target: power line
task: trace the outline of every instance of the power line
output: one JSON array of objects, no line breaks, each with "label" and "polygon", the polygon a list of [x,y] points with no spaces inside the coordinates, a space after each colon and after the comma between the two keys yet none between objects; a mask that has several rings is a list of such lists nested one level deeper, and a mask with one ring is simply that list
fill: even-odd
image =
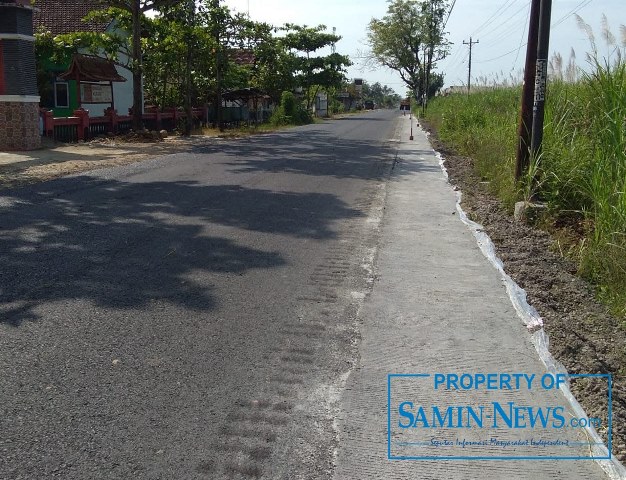
[{"label": "power line", "polygon": [[477,61],[476,63],[486,63],[500,59],[517,52],[522,48],[527,45],[527,43],[506,53],[496,57],[486,60]]},{"label": "power line", "polygon": [[[519,57],[519,54],[523,46],[524,39],[526,31],[528,24],[528,22],[524,22],[524,27],[520,41],[520,45],[518,49],[516,57],[513,63],[512,69],[515,68],[515,64],[516,64]],[[528,8],[527,17],[531,16],[530,15],[531,3],[529,3]]]},{"label": "power line", "polygon": [[570,17],[577,13],[578,11],[587,6],[591,3],[592,0],[583,0],[570,12],[564,16],[552,25],[552,27],[555,27],[561,24]]},{"label": "power line", "polygon": [[553,28],[561,24],[567,19],[572,16],[580,10],[590,4],[592,0],[584,0],[579,3],[577,7],[574,8],[571,12],[567,14],[552,25],[552,29]]},{"label": "power line", "polygon": [[512,2],[515,0],[507,0],[504,4],[499,7],[488,19],[475,29],[472,35],[476,35],[478,33],[484,28],[488,27],[496,18],[501,11],[505,11],[512,6]]},{"label": "power line", "polygon": [[[523,6],[512,14],[512,15],[502,22],[497,26],[488,32],[481,35],[483,38],[487,37],[493,33],[507,26],[507,24],[516,18],[523,10],[527,9],[528,5],[530,5],[530,1],[528,1],[528,4]],[[500,35],[494,43],[497,43],[500,39],[504,37],[509,36],[509,32],[505,32],[504,35]]]},{"label": "power line", "polygon": [[[583,0],[571,11],[556,22],[552,24],[552,28],[553,28],[561,24],[566,20],[582,9],[590,4],[593,0]],[[485,60],[476,61],[475,63],[488,63],[505,57],[517,52],[518,53],[523,47],[527,46],[527,43],[524,43],[517,48],[498,56]]]},{"label": "power line", "polygon": [[468,57],[468,51],[464,49],[451,64],[448,68],[448,70],[453,70],[464,64]]}]

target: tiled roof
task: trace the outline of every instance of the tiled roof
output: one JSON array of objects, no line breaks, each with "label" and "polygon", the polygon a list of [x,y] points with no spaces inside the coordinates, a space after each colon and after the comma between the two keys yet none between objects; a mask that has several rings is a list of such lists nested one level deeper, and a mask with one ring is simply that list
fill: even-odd
[{"label": "tiled roof", "polygon": [[254,65],[255,61],[255,57],[254,53],[248,50],[242,50],[244,49],[237,50],[233,49],[228,52],[229,57],[238,65],[243,66],[250,66]]},{"label": "tiled roof", "polygon": [[82,20],[90,11],[106,8],[101,1],[94,0],[89,1],[69,0],[36,0],[34,4],[35,9],[33,19],[33,26],[35,32],[41,29],[49,30],[54,35],[56,35],[81,31],[98,32],[104,32],[109,24],[105,24],[94,22],[83,22]]},{"label": "tiled roof", "polygon": [[73,79],[83,81],[101,81],[126,82],[125,78],[119,75],[114,64],[110,61],[103,58],[89,55],[84,55],[74,54],[72,63],[68,71],[59,76],[65,79]]}]

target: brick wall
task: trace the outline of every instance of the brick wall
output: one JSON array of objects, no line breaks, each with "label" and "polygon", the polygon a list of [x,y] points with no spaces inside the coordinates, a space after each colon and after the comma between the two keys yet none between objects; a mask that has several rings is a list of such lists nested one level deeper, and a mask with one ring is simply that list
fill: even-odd
[{"label": "brick wall", "polygon": [[0,151],[21,150],[32,150],[40,147],[39,120],[39,104],[35,102],[12,102],[0,101]]}]

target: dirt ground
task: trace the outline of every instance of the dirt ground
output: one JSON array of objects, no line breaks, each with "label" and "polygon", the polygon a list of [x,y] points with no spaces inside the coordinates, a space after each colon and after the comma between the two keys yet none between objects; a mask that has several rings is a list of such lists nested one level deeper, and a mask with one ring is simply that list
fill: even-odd
[{"label": "dirt ground", "polygon": [[[505,210],[499,201],[487,192],[485,185],[474,172],[472,160],[457,154],[438,140],[436,133],[427,127],[434,148],[442,154],[452,184],[458,186],[463,193],[462,207],[471,219],[481,224],[494,243],[505,270],[527,293],[529,302],[543,318],[545,331],[549,336],[551,354],[573,374],[611,373],[613,377],[613,452],[623,463],[626,459],[626,328],[623,322],[611,316],[606,308],[595,299],[593,287],[576,276],[577,265],[555,253],[555,242],[548,233],[514,220]],[[572,383],[572,391],[590,417],[606,418],[607,402],[607,384],[597,380],[589,381],[581,379]],[[598,431],[606,442],[607,436],[606,427]]]}]

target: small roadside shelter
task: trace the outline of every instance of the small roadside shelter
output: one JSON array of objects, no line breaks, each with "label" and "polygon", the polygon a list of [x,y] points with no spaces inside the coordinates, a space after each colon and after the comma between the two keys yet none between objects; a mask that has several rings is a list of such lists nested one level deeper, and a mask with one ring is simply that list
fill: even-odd
[{"label": "small roadside shelter", "polygon": [[72,59],[69,69],[58,77],[63,80],[74,80],[76,83],[76,96],[79,108],[84,105],[105,104],[109,107],[115,110],[115,103],[113,87],[113,82],[124,82],[127,80],[117,72],[114,63],[104,58],[90,55],[75,54]]},{"label": "small roadside shelter", "polygon": [[[90,12],[105,9],[112,3],[105,0],[100,1],[70,0],[36,0],[32,23],[34,32],[48,32],[54,36],[75,32],[106,33],[114,33],[121,36],[127,35],[127,32],[121,29],[117,21],[103,22],[94,19],[84,20]],[[90,116],[102,116],[109,102],[88,103],[79,97],[75,80],[59,77],[72,69],[74,58],[59,62],[49,59],[39,59],[39,93],[41,97],[40,106],[53,111],[55,117],[72,116],[75,109],[81,106],[89,111]],[[127,82],[113,80],[112,97],[114,96],[115,108],[124,115],[133,104],[132,72],[128,68],[112,66]],[[109,89],[108,80],[88,83],[103,83],[105,87],[95,87],[96,99],[102,99],[103,92]],[[127,55],[119,53],[118,58],[120,64],[130,63]],[[94,87],[87,87],[84,91],[87,99],[91,93],[93,101]]]}]

